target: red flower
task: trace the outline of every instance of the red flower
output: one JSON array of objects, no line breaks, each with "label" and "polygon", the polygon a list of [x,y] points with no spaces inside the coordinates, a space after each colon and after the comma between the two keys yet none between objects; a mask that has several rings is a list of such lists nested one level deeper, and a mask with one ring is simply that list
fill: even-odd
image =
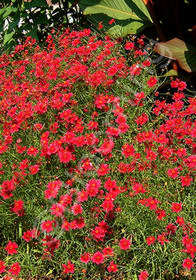
[{"label": "red flower", "polygon": [[138,280],[147,280],[147,279],[149,275],[146,270],[145,271],[141,271],[140,275],[138,275]]},{"label": "red flower", "polygon": [[152,210],[155,210],[157,208],[157,204],[161,202],[156,199],[151,197],[148,199],[147,200],[146,207],[149,207],[151,211]]},{"label": "red flower", "polygon": [[105,95],[101,94],[102,95],[98,95],[96,98],[95,102],[95,106],[100,109],[104,107],[105,107],[106,103],[107,103],[107,99]]},{"label": "red flower", "polygon": [[181,211],[182,209],[182,203],[172,203],[172,208],[171,206],[172,211],[177,213]]},{"label": "red flower", "polygon": [[66,264],[62,264],[62,266],[64,269],[62,273],[64,274],[73,273],[74,273],[75,267],[74,269],[74,264],[72,264],[69,260],[66,266]]},{"label": "red flower", "polygon": [[189,156],[186,160],[186,162],[189,168],[196,168],[196,155],[193,155]]},{"label": "red flower", "polygon": [[68,163],[72,158],[72,156],[71,152],[67,151],[68,150],[61,149],[58,153],[59,158],[60,162],[64,163]]},{"label": "red flower", "polygon": [[76,218],[75,220],[76,224],[76,228],[80,229],[85,227],[86,224],[85,223],[83,218],[81,216],[80,218]]},{"label": "red flower", "polygon": [[105,247],[102,251],[105,256],[113,256],[114,255],[113,250],[111,247]]},{"label": "red flower", "polygon": [[89,130],[93,130],[93,129],[97,130],[98,126],[98,123],[95,121],[91,121],[93,120],[89,121],[89,124],[88,122],[87,126]]},{"label": "red flower", "polygon": [[115,65],[111,66],[108,70],[108,74],[109,76],[113,76],[117,73],[118,69],[117,65]]},{"label": "red flower", "polygon": [[88,200],[88,191],[82,190],[83,191],[79,191],[77,194],[77,196],[76,200],[79,202],[83,202]]},{"label": "red flower", "polygon": [[24,232],[22,238],[27,242],[29,242],[32,238],[33,235],[31,230],[26,231],[28,232]]},{"label": "red flower", "polygon": [[194,259],[196,251],[196,246],[191,244],[189,245],[187,245],[185,250],[182,250],[185,252],[191,255],[192,258]]},{"label": "red flower", "polygon": [[91,258],[92,262],[98,264],[96,265],[103,263],[105,258],[105,256],[99,251],[97,251]]},{"label": "red flower", "polygon": [[44,126],[40,123],[35,123],[37,124],[34,124],[35,129],[39,130],[38,131],[42,129],[43,127]]},{"label": "red flower", "polygon": [[165,242],[169,242],[170,241],[165,238],[165,233],[161,234],[163,235],[158,235],[157,239],[160,244],[163,245],[164,245]]},{"label": "red flower", "polygon": [[42,230],[47,232],[48,233],[52,231],[53,231],[53,225],[54,221],[46,220],[48,221],[43,221],[41,225]]},{"label": "red flower", "polygon": [[183,226],[185,224],[184,219],[183,217],[178,216],[176,220],[176,224],[177,223],[181,226]]},{"label": "red flower", "polygon": [[132,42],[127,42],[124,47],[126,50],[130,50],[134,48],[134,43]]},{"label": "red flower", "polygon": [[17,263],[13,263],[13,264],[9,270],[8,271],[13,275],[19,276],[17,275],[20,273],[21,269],[21,266],[20,268],[18,261]]},{"label": "red flower", "polygon": [[7,199],[13,196],[12,192],[15,188],[15,184],[14,180],[7,180],[3,182],[2,185],[0,185],[1,190],[0,195],[4,198],[2,199]]},{"label": "red flower", "polygon": [[30,173],[33,175],[37,173],[38,173],[39,169],[39,165],[32,165],[34,166],[30,166],[29,169]]},{"label": "red flower", "polygon": [[36,156],[38,152],[38,149],[35,147],[31,147],[27,150],[27,154],[31,156]]},{"label": "red flower", "polygon": [[193,180],[193,178],[192,178],[188,175],[184,175],[186,176],[182,176],[180,177],[182,186],[184,187],[185,186],[190,186],[190,185]]},{"label": "red flower", "polygon": [[123,145],[122,149],[122,153],[125,157],[126,158],[130,156],[134,156],[135,152],[134,146],[132,145],[130,145],[127,143]]},{"label": "red flower", "polygon": [[183,237],[182,240],[183,245],[187,247],[187,246],[192,245],[193,241],[193,240],[191,237],[190,239],[188,235],[187,235]]},{"label": "red flower", "polygon": [[134,183],[132,187],[132,188],[135,193],[135,194],[144,193],[146,192],[145,187],[143,187],[143,185],[138,183]]},{"label": "red flower", "polygon": [[167,173],[169,177],[174,178],[178,177],[179,174],[178,169],[179,168],[172,168],[174,169],[169,169],[167,172]]},{"label": "red flower", "polygon": [[110,168],[109,168],[108,164],[101,164],[98,170],[97,171],[97,172],[99,176],[103,176],[107,174],[108,174],[108,172],[112,169]]},{"label": "red flower", "polygon": [[57,181],[53,181],[48,183],[47,188],[48,189],[44,191],[45,197],[45,199],[56,198],[57,195],[59,190],[60,190],[61,186],[62,186],[62,182],[58,180]]},{"label": "red flower", "polygon": [[110,25],[115,22],[114,18],[113,20],[112,18],[109,22]]},{"label": "red flower", "polygon": [[167,225],[166,228],[167,232],[165,232],[169,235],[170,233],[170,235],[175,234],[177,228],[178,227],[174,226],[175,225],[171,223]]},{"label": "red flower", "polygon": [[107,155],[111,153],[114,146],[115,145],[113,141],[108,139],[104,139],[104,142],[101,146],[97,151],[98,152],[104,155]]},{"label": "red flower", "polygon": [[147,80],[147,85],[150,87],[154,87],[156,84],[158,80],[156,77],[150,77],[148,81]]},{"label": "red flower", "polygon": [[95,239],[99,240],[103,240],[103,237],[105,237],[105,230],[99,226],[96,226],[95,229],[93,229],[92,228],[91,233]]},{"label": "red flower", "polygon": [[80,261],[87,264],[90,260],[90,254],[85,252],[82,256],[81,254]]},{"label": "red flower", "polygon": [[5,246],[5,250],[6,250],[8,254],[13,255],[11,254],[17,253],[17,250],[15,250],[19,247],[18,246],[15,242],[9,241],[6,247]]},{"label": "red flower", "polygon": [[0,144],[0,154],[2,154],[7,151],[8,147],[5,145]]},{"label": "red flower", "polygon": [[23,202],[20,198],[17,202],[17,200],[14,200],[14,205],[11,209],[11,211],[15,212],[17,215],[22,217],[24,214]]},{"label": "red flower", "polygon": [[107,270],[110,272],[114,272],[115,273],[118,269],[116,263],[115,265],[113,261],[111,261],[109,267],[108,265]]},{"label": "red flower", "polygon": [[148,120],[148,115],[144,113],[140,116],[138,117],[137,117],[135,121],[136,121],[137,124],[141,126],[147,122]]},{"label": "red flower", "polygon": [[156,159],[157,158],[157,154],[155,152],[150,149],[146,151],[146,158],[147,160],[152,161]]},{"label": "red flower", "polygon": [[182,90],[186,89],[187,86],[186,82],[182,81],[179,81],[178,86],[178,90],[180,91],[184,91]]},{"label": "red flower", "polygon": [[49,209],[52,210],[52,214],[56,216],[56,217],[64,215],[62,213],[64,212],[65,208],[61,203],[56,203],[58,204],[53,204],[51,208]]},{"label": "red flower", "polygon": [[120,240],[119,245],[121,250],[128,250],[130,248],[131,244],[130,240],[125,238],[124,236],[124,238]]},{"label": "red flower", "polygon": [[104,201],[101,205],[101,207],[102,207],[104,211],[108,212],[113,210],[114,207],[113,200],[110,196],[106,196]]},{"label": "red flower", "polygon": [[68,221],[64,220],[61,228],[65,230],[65,231],[69,231],[70,227],[70,223]]},{"label": "red flower", "polygon": [[5,280],[13,280],[13,278],[8,276],[6,276],[2,279]]},{"label": "red flower", "polygon": [[19,169],[22,170],[26,170],[24,169],[28,168],[28,163],[29,163],[28,159],[24,159],[21,163],[20,161]]},{"label": "red flower", "polygon": [[120,133],[124,133],[129,129],[129,125],[126,124],[126,123],[122,123],[119,125]]},{"label": "red flower", "polygon": [[89,196],[91,197],[96,196],[101,185],[101,181],[100,179],[96,180],[95,179],[91,179],[86,185],[86,189],[87,191]]},{"label": "red flower", "polygon": [[156,240],[155,237],[151,236],[150,236],[146,238],[146,241],[148,245],[150,245],[154,244]]},{"label": "red flower", "polygon": [[155,212],[157,215],[157,220],[162,220],[166,215],[165,210],[163,210],[159,208],[158,207],[155,211]]},{"label": "red flower", "polygon": [[45,247],[44,251],[47,253],[52,254],[50,255],[54,255],[54,251],[59,248],[60,244],[60,243],[59,239],[53,238],[51,237],[53,236],[47,235],[46,236],[43,240],[42,238],[43,246]]},{"label": "red flower", "polygon": [[176,152],[177,155],[182,158],[183,157],[187,155],[186,149],[184,148],[179,148]]},{"label": "red flower", "polygon": [[111,191],[115,189],[116,189],[117,185],[115,180],[111,180],[111,178],[108,178],[105,183],[104,185],[104,189],[105,188],[109,191]]},{"label": "red flower", "polygon": [[191,269],[194,265],[194,261],[193,263],[192,259],[188,258],[186,259],[184,259],[183,264],[182,264],[184,268],[187,268],[188,270],[192,270]]},{"label": "red flower", "polygon": [[98,27],[98,29],[102,29],[104,26],[102,23],[104,22],[101,22],[103,21],[99,22]]},{"label": "red flower", "polygon": [[172,80],[171,84],[170,84],[172,88],[178,88],[179,91],[183,91],[186,87],[187,86],[185,82],[181,81],[178,79],[174,80]]},{"label": "red flower", "polygon": [[82,204],[73,203],[75,204],[71,207],[71,211],[72,211],[74,215],[82,214],[83,209],[81,205]]},{"label": "red flower", "polygon": [[6,265],[5,267],[5,262],[4,262],[0,260],[0,274],[4,272],[5,272],[5,271]]},{"label": "red flower", "polygon": [[170,84],[172,88],[177,88],[179,83],[178,84],[178,79],[174,80],[172,80],[172,82]]},{"label": "red flower", "polygon": [[[72,193],[71,195],[65,194],[66,195],[62,195],[60,198],[59,203],[63,205],[65,207],[71,204],[72,204]],[[67,182],[66,183],[67,185]]]},{"label": "red flower", "polygon": [[93,167],[93,165],[89,158],[85,158],[87,159],[83,159],[81,163],[81,166],[82,172],[87,172],[87,171],[92,169]]}]

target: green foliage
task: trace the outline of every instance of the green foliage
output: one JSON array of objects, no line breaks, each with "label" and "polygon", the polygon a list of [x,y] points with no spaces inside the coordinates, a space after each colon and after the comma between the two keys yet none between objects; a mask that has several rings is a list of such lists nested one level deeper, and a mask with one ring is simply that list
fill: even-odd
[{"label": "green foliage", "polygon": [[[180,67],[187,72],[191,72],[195,71],[195,52],[193,48],[185,43],[186,39],[190,43],[196,42],[196,38],[191,38],[191,33],[187,31],[194,30],[193,26],[195,23],[195,16],[193,12],[195,5],[194,1],[183,1],[177,0],[175,3],[169,0],[158,1],[150,0],[118,0],[114,1],[106,0],[78,0],[79,4],[83,11],[84,15],[88,16],[89,21],[96,23],[96,27],[100,21],[107,32],[114,37],[124,37],[130,34],[137,34],[139,33],[148,27],[155,27],[159,36],[160,40],[165,42],[174,38],[179,38],[183,40],[180,44],[180,52],[173,55],[169,57],[177,61]],[[167,44],[167,51],[171,54],[174,50],[170,41]],[[161,45],[161,54],[163,54],[163,45]],[[111,19],[115,19],[114,23],[110,24]],[[160,53],[160,45],[155,48],[159,49],[158,53]]]},{"label": "green foliage", "polygon": [[[110,35],[119,36],[123,37],[129,34],[133,34],[141,32],[145,28],[152,25],[152,20],[147,9],[141,0],[133,1],[119,0],[115,1],[105,0],[93,0],[89,1],[85,0],[80,0],[79,4],[83,11],[84,15],[88,15],[90,20],[96,22],[103,21],[104,26],[107,31]],[[115,19],[115,24],[110,26],[109,22],[111,19]]]},{"label": "green foliage", "polygon": [[17,43],[21,43],[21,39],[25,36],[30,36],[35,39],[40,41],[45,41],[46,37],[48,33],[51,28],[59,28],[60,25],[65,25],[70,24],[70,18],[68,17],[68,13],[71,17],[73,22],[78,22],[80,17],[80,13],[73,9],[75,6],[70,4],[70,1],[65,0],[61,1],[53,0],[51,4],[59,4],[54,10],[52,6],[49,6],[46,0],[33,0],[29,2],[10,0],[1,2],[3,3],[0,6],[0,34],[1,44],[5,50],[11,49],[13,45]]}]

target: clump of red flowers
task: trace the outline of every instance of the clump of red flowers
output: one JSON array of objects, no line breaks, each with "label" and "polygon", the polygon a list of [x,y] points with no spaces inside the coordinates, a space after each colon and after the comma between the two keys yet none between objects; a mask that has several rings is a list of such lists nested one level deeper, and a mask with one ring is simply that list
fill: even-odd
[{"label": "clump of red flowers", "polygon": [[[90,29],[79,31],[66,30],[62,33],[54,33],[49,35],[46,40],[46,47],[42,48],[37,45],[35,40],[29,37],[9,54],[1,54],[0,59],[0,209],[2,216],[0,248],[2,248],[2,256],[0,262],[0,273],[4,280],[24,274],[28,266],[28,273],[43,279],[49,267],[66,277],[93,278],[99,275],[145,280],[149,278],[159,278],[160,274],[172,279],[175,273],[179,271],[178,279],[186,269],[194,277],[196,246],[194,211],[196,160],[196,131],[195,127],[196,97],[186,95],[186,83],[177,78],[171,81],[171,86],[174,92],[171,103],[159,96],[157,89],[159,85],[159,79],[152,70],[149,78],[150,58],[146,58],[144,37],[128,40],[122,47],[120,38],[115,40],[107,36],[103,39],[92,34]],[[35,264],[39,258],[41,268],[34,271]],[[115,26],[115,20],[111,19],[109,24]],[[103,28],[103,22],[99,22],[99,29]]]}]

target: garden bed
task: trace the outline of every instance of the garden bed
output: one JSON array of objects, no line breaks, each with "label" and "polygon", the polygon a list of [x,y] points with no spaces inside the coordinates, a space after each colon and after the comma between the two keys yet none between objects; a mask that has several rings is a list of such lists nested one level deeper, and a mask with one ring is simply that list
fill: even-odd
[{"label": "garden bed", "polygon": [[0,171],[1,175],[0,188],[1,247],[0,256],[0,275],[5,279],[180,279],[195,279],[195,208],[196,134],[195,122],[196,99],[186,95],[186,83],[175,78],[170,83],[174,92],[170,103],[159,99],[158,88],[163,81],[156,72],[145,52],[142,38],[137,44],[130,40],[123,46],[119,42],[109,38],[99,39],[87,29],[79,32],[66,29],[63,34],[50,34],[47,39],[47,47],[42,49],[29,37],[23,45],[18,45],[10,55],[4,53],[0,58]]}]

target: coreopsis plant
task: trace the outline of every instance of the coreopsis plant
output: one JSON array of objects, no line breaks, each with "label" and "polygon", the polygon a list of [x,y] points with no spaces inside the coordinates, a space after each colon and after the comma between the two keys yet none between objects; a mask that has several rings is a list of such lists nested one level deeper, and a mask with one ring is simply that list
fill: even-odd
[{"label": "coreopsis plant", "polygon": [[41,279],[47,277],[53,279],[138,279],[195,279],[195,216],[194,207],[195,201],[196,141],[195,117],[196,109],[196,98],[186,95],[186,84],[178,79],[171,80],[171,97],[169,103],[157,91],[157,87],[162,81],[157,76],[143,48],[142,37],[138,43],[131,41],[122,46],[119,39],[113,40],[108,37],[101,39],[92,34],[90,30],[74,31],[67,29],[63,33],[48,35],[46,49],[41,49],[32,38],[27,38],[24,44],[18,45],[10,55],[4,54],[0,57],[0,125],[1,134],[0,143],[0,195],[1,231],[0,272],[2,279],[11,279],[17,277],[24,279]]}]

